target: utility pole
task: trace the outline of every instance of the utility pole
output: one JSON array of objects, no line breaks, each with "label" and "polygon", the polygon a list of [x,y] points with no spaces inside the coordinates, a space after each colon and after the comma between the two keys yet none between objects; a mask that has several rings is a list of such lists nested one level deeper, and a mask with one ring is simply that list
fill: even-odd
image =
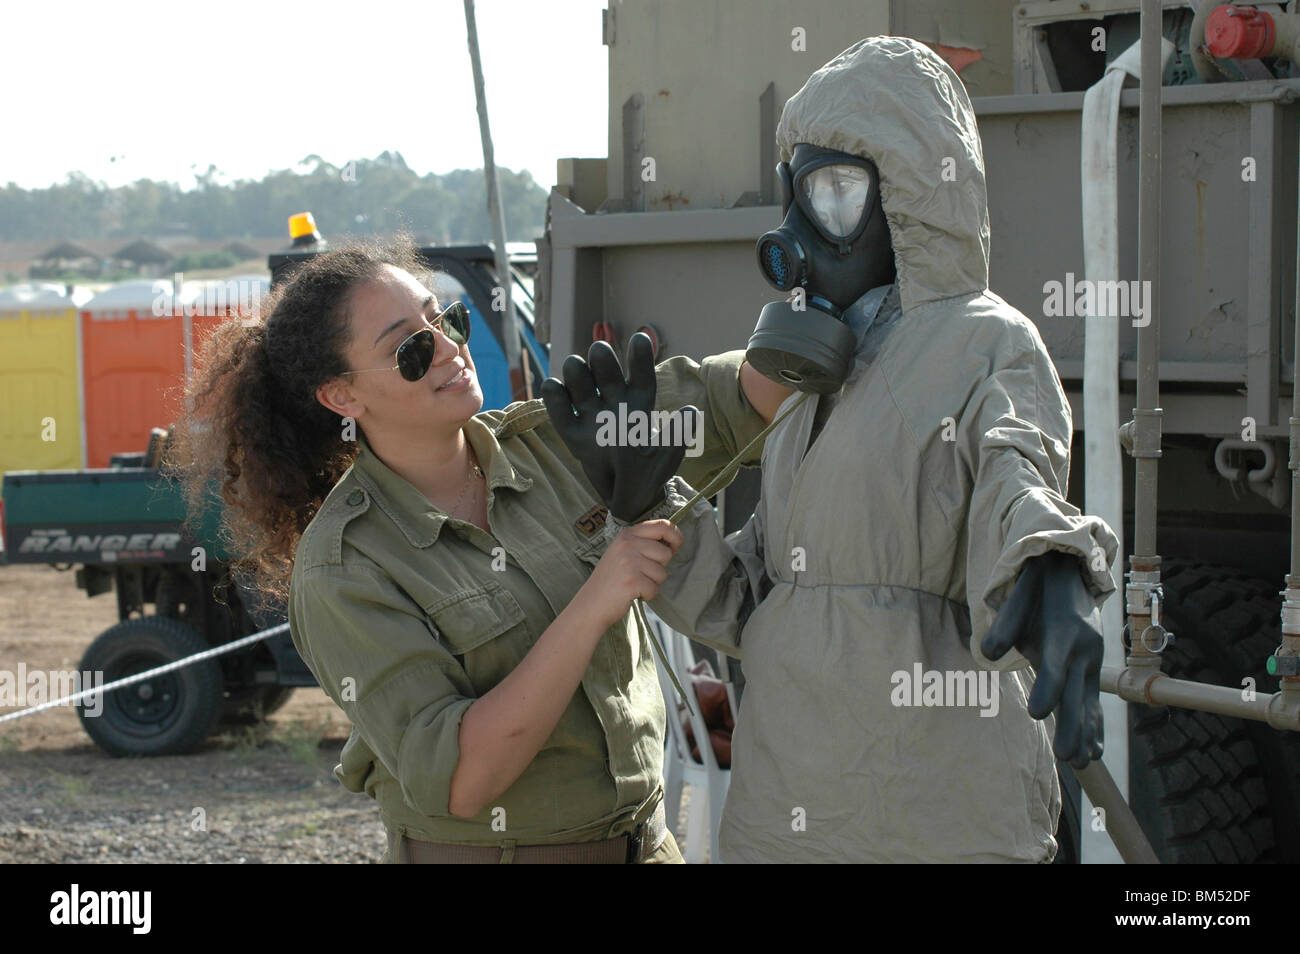
[{"label": "utility pole", "polygon": [[512,284],[506,245],[504,213],[500,198],[499,182],[495,165],[479,50],[473,0],[464,0],[465,16],[478,112],[487,187],[489,214],[492,225],[499,290],[494,292],[494,306],[497,299],[502,300],[504,309],[502,319],[505,355],[510,374],[512,397],[521,391],[525,400],[532,399],[531,381],[525,358],[521,351],[518,323],[512,295]]}]

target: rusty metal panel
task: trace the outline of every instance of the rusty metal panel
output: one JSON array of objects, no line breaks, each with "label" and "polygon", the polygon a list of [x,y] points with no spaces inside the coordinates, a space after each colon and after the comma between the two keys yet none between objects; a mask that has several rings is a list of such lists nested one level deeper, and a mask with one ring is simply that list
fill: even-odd
[{"label": "rusty metal panel", "polygon": [[985,0],[976,4],[966,0],[892,0],[890,7],[890,33],[953,49],[975,51],[979,56],[966,65],[960,60],[950,62],[956,68],[971,97],[1002,95],[1013,93],[1012,46],[1014,13],[1018,0]]}]

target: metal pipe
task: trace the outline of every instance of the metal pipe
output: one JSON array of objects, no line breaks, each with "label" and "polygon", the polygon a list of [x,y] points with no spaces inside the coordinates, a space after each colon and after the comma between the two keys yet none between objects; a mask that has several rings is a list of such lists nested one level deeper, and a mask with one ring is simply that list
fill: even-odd
[{"label": "metal pipe", "polygon": [[[1292,411],[1289,420],[1289,444],[1288,467],[1291,473],[1290,573],[1285,577],[1281,615],[1282,643],[1269,663],[1271,672],[1278,663],[1296,662],[1293,657],[1300,654],[1300,509],[1298,505],[1300,490],[1300,382],[1293,381]],[[1284,668],[1277,665],[1282,672],[1279,695],[1293,704],[1300,696],[1300,680],[1294,675],[1295,667]],[[1300,309],[1297,309],[1293,329],[1293,376],[1300,367]],[[1295,300],[1300,302],[1300,245],[1297,245]],[[1300,199],[1297,203],[1297,236],[1300,240]]]},{"label": "metal pipe", "polygon": [[1093,806],[1103,809],[1105,830],[1126,864],[1158,864],[1159,860],[1141,828],[1102,761],[1092,761],[1083,770],[1075,769],[1075,774]]},{"label": "metal pipe", "polygon": [[[1289,420],[1289,453],[1288,466],[1292,473],[1290,573],[1286,580],[1287,588],[1300,587],[1300,507],[1296,506],[1300,498],[1300,382],[1293,381],[1292,411]],[[1293,330],[1293,376],[1300,367],[1300,307],[1295,312],[1295,322]],[[1300,198],[1297,202],[1297,247],[1295,300],[1300,303]]]},{"label": "metal pipe", "polygon": [[1139,211],[1139,277],[1148,293],[1147,321],[1137,332],[1137,406],[1135,410],[1135,470],[1134,559],[1150,560],[1156,557],[1157,476],[1160,447],[1159,372],[1161,192],[1161,69],[1162,11],[1160,0],[1142,0],[1140,23],[1141,65],[1139,122],[1140,126]]},{"label": "metal pipe", "polygon": [[1161,453],[1161,411],[1159,407],[1159,358],[1160,288],[1159,284],[1161,149],[1161,57],[1162,25],[1160,0],[1142,0],[1140,25],[1139,182],[1139,278],[1147,292],[1146,323],[1137,329],[1137,396],[1133,422],[1125,427],[1131,437],[1131,454],[1135,460],[1134,545],[1125,593],[1130,637],[1125,667],[1159,673],[1163,646],[1150,646],[1144,636],[1153,628],[1162,633],[1156,613],[1162,599],[1160,567],[1161,560],[1156,550],[1158,460]]},{"label": "metal pipe", "polygon": [[[1300,680],[1297,676],[1296,656],[1300,655],[1300,509],[1298,505],[1300,490],[1300,382],[1293,379],[1300,366],[1300,309],[1296,309],[1293,327],[1292,410],[1289,419],[1289,442],[1288,467],[1291,471],[1290,569],[1284,581],[1281,621],[1282,643],[1268,662],[1269,671],[1281,673],[1279,696],[1290,706],[1300,705]],[[1295,300],[1300,303],[1300,244],[1298,244],[1295,278]],[[1297,202],[1297,237],[1300,241],[1300,198]]]},{"label": "metal pipe", "polygon": [[1226,716],[1263,722],[1278,730],[1300,731],[1300,698],[1293,692],[1263,693],[1178,679],[1146,666],[1132,666],[1122,669],[1102,667],[1100,677],[1101,691],[1115,694],[1131,702],[1160,706],[1171,706],[1215,713]]}]

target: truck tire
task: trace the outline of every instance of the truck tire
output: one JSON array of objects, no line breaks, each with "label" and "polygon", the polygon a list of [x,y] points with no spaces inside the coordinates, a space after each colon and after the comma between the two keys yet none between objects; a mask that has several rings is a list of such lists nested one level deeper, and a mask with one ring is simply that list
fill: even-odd
[{"label": "truck tire", "polygon": [[[78,705],[78,715],[88,735],[101,749],[113,756],[154,756],[187,753],[202,743],[215,726],[222,705],[222,672],[218,661],[214,658],[191,664],[144,682],[107,692],[99,703],[103,709],[96,717]],[[102,672],[104,684],[208,649],[199,635],[176,620],[152,616],[125,620],[103,632],[86,651],[80,663],[82,671]]]},{"label": "truck tire", "polygon": [[[1129,704],[1130,739],[1130,799],[1135,814],[1162,863],[1217,863],[1294,862],[1300,858],[1300,734],[1273,729],[1265,723],[1174,707]],[[1177,639],[1164,650],[1162,671],[1174,677],[1239,688],[1248,676],[1259,693],[1275,692],[1278,682],[1265,674],[1264,663],[1280,642],[1278,587],[1231,568],[1169,560],[1162,567],[1168,626]]]},{"label": "truck tire", "polygon": [[293,694],[293,688],[280,686],[259,686],[249,689],[231,690],[224,701],[220,721],[224,724],[248,725],[260,722],[286,704]]}]

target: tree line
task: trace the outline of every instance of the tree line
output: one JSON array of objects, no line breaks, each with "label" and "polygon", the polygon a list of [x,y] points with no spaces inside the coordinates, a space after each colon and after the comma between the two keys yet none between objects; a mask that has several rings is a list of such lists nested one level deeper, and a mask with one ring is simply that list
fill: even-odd
[{"label": "tree line", "polygon": [[[295,169],[275,170],[261,179],[226,182],[214,165],[196,176],[198,187],[183,191],[178,184],[144,179],[114,189],[79,172],[70,173],[64,182],[40,189],[24,189],[11,182],[0,191],[0,239],[13,241],[155,236],[182,234],[201,239],[287,237],[287,218],[294,213],[311,210],[325,238],[406,230],[437,244],[488,241],[492,234],[486,203],[486,183],[482,169],[418,176],[396,152],[385,152],[378,156],[337,166],[311,154]],[[526,172],[497,168],[509,241],[527,241],[542,234],[547,192]]]}]

